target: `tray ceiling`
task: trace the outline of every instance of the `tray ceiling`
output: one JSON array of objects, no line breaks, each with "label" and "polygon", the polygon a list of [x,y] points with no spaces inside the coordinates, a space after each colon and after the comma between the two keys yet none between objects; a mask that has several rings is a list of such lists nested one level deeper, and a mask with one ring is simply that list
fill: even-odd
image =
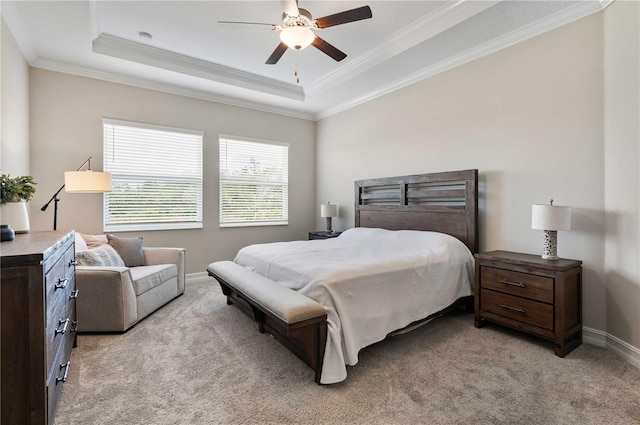
[{"label": "tray ceiling", "polygon": [[[284,4],[280,1],[12,1],[2,0],[2,16],[31,66],[159,90],[309,119],[320,119],[521,41],[603,9],[611,0],[559,1],[489,0],[431,1],[300,1],[299,5],[312,13],[315,18],[366,5],[371,7],[373,18],[315,31],[318,35],[347,54],[347,58],[338,62],[311,46],[299,51],[288,50],[276,65],[266,65],[265,61],[281,40],[268,26],[250,25],[231,27],[218,25],[218,21],[241,21],[280,24]],[[141,31],[150,34],[152,39],[140,37]]]}]

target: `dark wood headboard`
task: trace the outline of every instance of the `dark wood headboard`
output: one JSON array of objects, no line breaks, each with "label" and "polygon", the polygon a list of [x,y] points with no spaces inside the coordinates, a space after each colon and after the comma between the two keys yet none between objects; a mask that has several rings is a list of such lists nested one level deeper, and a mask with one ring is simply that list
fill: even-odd
[{"label": "dark wood headboard", "polygon": [[465,170],[363,180],[355,181],[355,227],[375,227],[393,230],[412,230],[435,231],[451,235],[463,241],[474,254],[478,251],[478,169]]}]

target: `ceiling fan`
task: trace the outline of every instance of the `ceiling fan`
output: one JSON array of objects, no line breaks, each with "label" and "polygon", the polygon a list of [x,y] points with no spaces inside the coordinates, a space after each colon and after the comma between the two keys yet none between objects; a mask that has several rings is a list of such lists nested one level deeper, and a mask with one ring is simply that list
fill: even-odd
[{"label": "ceiling fan", "polygon": [[347,55],[315,34],[313,30],[317,30],[361,20],[372,18],[372,13],[369,5],[341,12],[316,19],[313,19],[311,13],[303,8],[299,8],[297,0],[281,0],[285,7],[282,17],[282,24],[273,24],[250,22],[218,21],[219,25],[266,25],[271,26],[272,31],[280,31],[280,43],[265,62],[270,65],[276,64],[288,48],[296,50],[301,50],[308,46],[312,45],[335,60],[341,62]]}]

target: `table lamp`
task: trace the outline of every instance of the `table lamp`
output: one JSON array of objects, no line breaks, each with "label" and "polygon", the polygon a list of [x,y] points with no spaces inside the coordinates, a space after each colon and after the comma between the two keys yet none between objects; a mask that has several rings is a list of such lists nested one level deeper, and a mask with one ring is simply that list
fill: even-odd
[{"label": "table lamp", "polygon": [[564,206],[554,206],[552,198],[549,204],[536,204],[532,206],[532,228],[537,229],[544,230],[544,246],[542,258],[548,260],[558,260],[557,251],[557,231],[562,230],[569,230],[571,222],[571,208]]},{"label": "table lamp", "polygon": [[321,204],[321,217],[326,219],[326,233],[333,233],[332,226],[332,217],[337,217],[337,205],[328,203],[326,204]]}]

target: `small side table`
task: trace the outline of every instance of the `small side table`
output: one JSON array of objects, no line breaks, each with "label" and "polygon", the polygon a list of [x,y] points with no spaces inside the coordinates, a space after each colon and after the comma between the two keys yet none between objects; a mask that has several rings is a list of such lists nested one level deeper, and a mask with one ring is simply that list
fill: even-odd
[{"label": "small side table", "polygon": [[553,341],[556,356],[563,357],[581,344],[582,319],[581,302],[582,261],[565,259],[554,261],[542,259],[540,256],[506,251],[493,251],[476,254],[474,294],[475,300],[475,327],[481,328],[487,320]]},{"label": "small side table", "polygon": [[328,239],[337,237],[343,232],[339,232],[335,231],[333,232],[321,231],[316,231],[312,232],[309,232],[308,236],[309,240],[322,239]]}]

